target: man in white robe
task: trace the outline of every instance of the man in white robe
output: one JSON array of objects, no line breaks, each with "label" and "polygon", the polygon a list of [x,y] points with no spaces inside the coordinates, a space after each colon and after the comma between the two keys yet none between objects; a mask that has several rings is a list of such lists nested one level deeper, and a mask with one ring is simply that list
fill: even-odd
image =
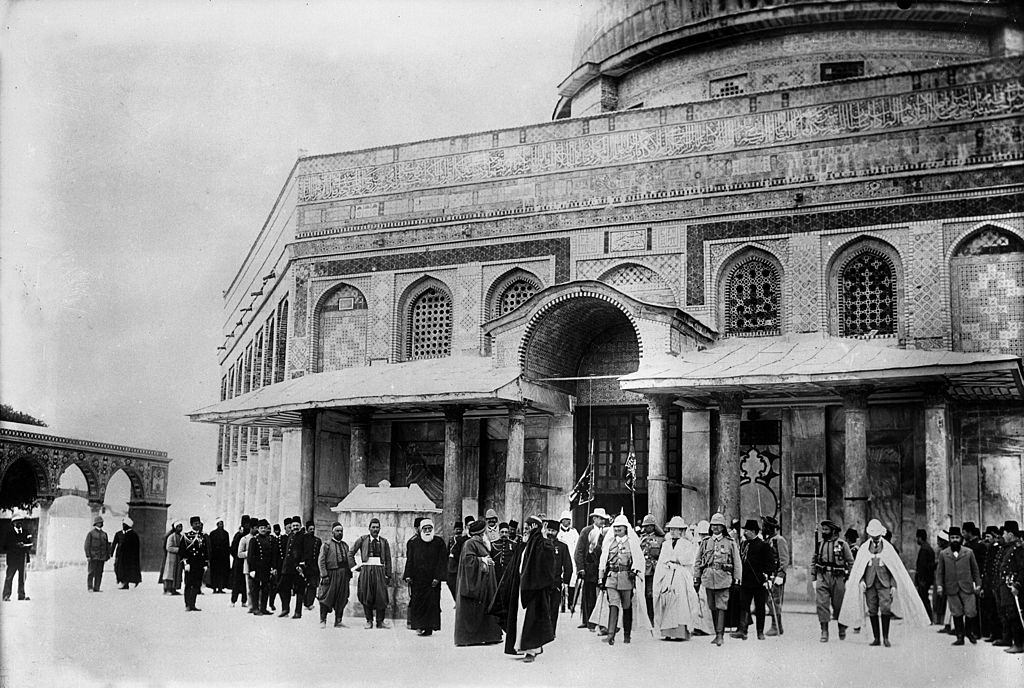
[{"label": "man in white robe", "polygon": [[[576,551],[580,535],[578,531],[572,526],[572,513],[567,510],[562,512],[559,520],[560,527],[556,535],[557,540],[563,542],[567,547],[570,555],[573,555]],[[567,598],[570,605],[574,599],[576,579],[576,566],[574,557],[570,556],[572,560],[572,568],[570,582],[567,587],[566,594],[563,598],[562,603],[562,611],[565,611]]]}]

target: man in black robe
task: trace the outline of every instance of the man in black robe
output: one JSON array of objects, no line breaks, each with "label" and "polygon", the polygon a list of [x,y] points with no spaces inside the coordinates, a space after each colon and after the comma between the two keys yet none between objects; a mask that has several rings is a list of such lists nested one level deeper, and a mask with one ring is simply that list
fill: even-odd
[{"label": "man in black robe", "polygon": [[222,594],[230,584],[231,563],[230,558],[231,551],[230,538],[224,527],[223,517],[218,517],[216,521],[216,527],[208,536],[210,550],[209,554],[210,586],[215,594]]},{"label": "man in black robe", "polygon": [[552,632],[556,630],[558,617],[562,598],[563,586],[569,586],[572,581],[573,571],[573,559],[567,544],[557,539],[561,524],[556,520],[546,520],[544,529],[545,535],[553,544],[556,549],[556,566],[560,580],[560,585],[551,591],[551,612]]},{"label": "man in black robe", "polygon": [[139,536],[133,529],[133,520],[126,516],[122,523],[122,531],[115,534],[112,544],[112,553],[114,557],[114,570],[116,579],[119,584],[120,589],[128,589],[130,583],[136,586],[141,582],[140,543]]},{"label": "man in black robe", "polygon": [[409,586],[410,596],[408,611],[409,628],[417,631],[419,636],[430,636],[436,630],[440,630],[440,605],[441,583],[445,578],[447,569],[448,552],[443,540],[434,536],[434,522],[429,518],[422,518],[419,527],[419,538],[411,539],[407,546],[406,565],[403,578]]},{"label": "man in black robe", "polygon": [[496,562],[492,557],[485,533],[486,525],[481,519],[468,525],[469,536],[461,549],[457,577],[457,585],[454,640],[456,646],[466,646],[498,643],[502,638],[502,632],[496,619],[487,612],[488,606],[494,598],[497,588],[497,580],[495,576]]},{"label": "man in black robe", "polygon": [[450,539],[448,545],[448,556],[446,568],[446,583],[454,600],[457,600],[457,576],[461,554],[461,549],[468,538],[463,533],[463,526],[461,521],[456,521],[453,525],[453,535]]},{"label": "man in black robe", "polygon": [[530,516],[524,524],[524,538],[500,583],[489,613],[497,617],[506,634],[505,654],[525,654],[523,662],[533,662],[536,656],[543,651],[543,646],[554,639],[554,628],[551,621],[552,591],[560,588],[561,582],[557,561],[557,551],[552,541],[543,536],[540,518]]},{"label": "man in black robe", "polygon": [[232,560],[230,584],[231,590],[231,605],[234,606],[240,597],[244,608],[247,604],[248,599],[247,592],[248,585],[244,571],[245,558],[240,555],[240,547],[243,538],[250,534],[250,517],[242,514],[239,530],[233,535],[230,546],[230,553]]}]

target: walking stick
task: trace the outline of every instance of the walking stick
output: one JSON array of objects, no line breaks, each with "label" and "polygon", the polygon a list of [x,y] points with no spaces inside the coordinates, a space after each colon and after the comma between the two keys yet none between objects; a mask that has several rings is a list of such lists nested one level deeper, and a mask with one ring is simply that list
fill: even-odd
[{"label": "walking stick", "polygon": [[1019,597],[1019,594],[1014,591],[1012,586],[1008,586],[1011,588],[1011,594],[1014,599],[1019,621],[1021,622],[1022,627],[1024,627],[1024,614],[1022,614],[1022,610]]},{"label": "walking stick", "polygon": [[583,581],[577,577],[576,584],[574,590],[574,594],[573,599],[570,606],[570,619],[574,614],[577,606],[581,596],[583,585]]}]

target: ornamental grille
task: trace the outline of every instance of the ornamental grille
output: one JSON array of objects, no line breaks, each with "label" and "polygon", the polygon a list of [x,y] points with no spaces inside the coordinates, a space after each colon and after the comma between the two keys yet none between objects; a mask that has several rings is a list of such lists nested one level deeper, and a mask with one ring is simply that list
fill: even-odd
[{"label": "ornamental grille", "polygon": [[423,359],[449,356],[451,349],[452,327],[452,308],[451,299],[447,294],[431,287],[417,297],[410,310],[410,333],[407,353],[408,359]]},{"label": "ornamental grille", "polygon": [[775,266],[764,260],[752,259],[736,267],[729,278],[726,297],[726,332],[730,334],[754,334],[763,335],[778,334],[780,330],[780,276]]},{"label": "ornamental grille", "polygon": [[856,336],[869,334],[873,331],[880,335],[896,335],[896,310],[897,306],[895,269],[889,260],[880,254],[872,251],[865,251],[851,260],[842,271],[839,282],[840,322],[840,336]]},{"label": "ornamental grille", "polygon": [[538,290],[538,285],[524,280],[517,280],[508,286],[501,295],[498,302],[498,311],[496,316],[502,316],[516,309],[532,297]]},{"label": "ornamental grille", "polygon": [[985,228],[962,246],[956,255],[961,256],[986,255],[1024,252],[1024,241],[1012,234],[995,228]]}]

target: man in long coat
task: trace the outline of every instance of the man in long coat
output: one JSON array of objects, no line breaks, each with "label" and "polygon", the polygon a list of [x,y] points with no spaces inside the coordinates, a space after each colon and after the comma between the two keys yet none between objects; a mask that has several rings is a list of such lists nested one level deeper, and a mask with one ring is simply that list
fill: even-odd
[{"label": "man in long coat", "polygon": [[224,588],[230,587],[231,557],[231,547],[230,538],[224,527],[223,517],[218,517],[216,521],[216,528],[208,534],[209,549],[210,586],[216,594],[225,593]]},{"label": "man in long coat", "polygon": [[100,589],[105,562],[109,559],[109,540],[103,529],[103,519],[98,516],[93,519],[94,528],[89,531],[85,539],[84,548],[88,566],[87,585],[89,592],[100,592]]},{"label": "man in long coat", "polygon": [[25,583],[25,568],[30,559],[30,551],[33,544],[33,537],[25,527],[25,514],[20,511],[16,511],[12,519],[12,527],[6,547],[6,563],[7,567],[3,589],[3,601],[9,601],[12,593],[13,580],[16,573],[18,577],[18,600],[27,601],[31,598],[26,594]]},{"label": "man in long coat", "polygon": [[240,597],[243,607],[247,604],[248,597],[247,592],[247,582],[244,570],[245,558],[241,554],[240,550],[243,538],[247,537],[250,533],[250,519],[249,515],[242,515],[239,530],[233,535],[230,546],[230,553],[232,560],[230,585],[231,589],[231,605],[234,606]]},{"label": "man in long coat", "polygon": [[1003,527],[1003,536],[1004,546],[1001,550],[999,565],[999,579],[997,589],[1004,639],[1009,639],[1009,644],[1004,651],[1010,654],[1024,654],[1024,625],[1021,620],[1021,608],[1024,602],[1021,598],[1024,585],[1024,543],[1018,522],[1014,520],[1006,520]]},{"label": "man in long coat", "polygon": [[343,612],[349,597],[349,582],[351,578],[350,555],[347,544],[343,541],[344,529],[340,523],[336,522],[332,524],[332,537],[322,544],[318,551],[317,566],[320,578],[315,599],[319,600],[320,628],[326,628],[327,614],[333,610],[335,617],[334,627],[343,627]]},{"label": "man in long coat", "polygon": [[111,547],[114,560],[114,570],[116,579],[121,589],[128,589],[130,583],[136,586],[141,582],[140,542],[138,534],[133,530],[133,520],[126,516],[122,523],[122,530],[115,534]]},{"label": "man in long coat", "polygon": [[693,567],[697,553],[697,547],[687,534],[685,521],[679,516],[674,516],[666,525],[667,535],[660,552],[653,579],[654,593],[654,628],[665,641],[685,641],[690,639],[692,630],[700,629],[710,633],[713,629],[711,618],[703,619],[699,597],[693,586],[694,576]]},{"label": "man in long coat", "polygon": [[381,525],[379,519],[373,517],[369,524],[369,534],[358,538],[352,546],[350,552],[350,562],[353,571],[358,571],[357,598],[363,607],[367,629],[373,628],[376,616],[376,628],[387,628],[384,619],[389,599],[388,590],[392,580],[392,562],[389,542],[380,536]]},{"label": "man in long coat", "polygon": [[454,642],[456,646],[464,646],[496,643],[502,640],[502,631],[496,619],[487,612],[488,606],[494,598],[497,588],[495,573],[496,565],[490,554],[485,534],[486,524],[482,519],[469,524],[469,538],[462,544],[457,575],[455,626]]},{"label": "man in long coat", "polygon": [[182,538],[183,522],[179,520],[173,520],[171,529],[166,535],[164,541],[165,555],[161,569],[161,581],[164,586],[164,594],[180,595],[179,589],[182,581],[179,552],[179,546]]},{"label": "man in long coat", "polygon": [[[575,598],[575,588],[577,577],[575,559],[575,553],[580,537],[579,533],[572,525],[572,513],[567,510],[562,512],[559,522],[560,524],[557,539],[566,544],[572,557],[572,568],[570,580],[568,584],[565,597],[563,597],[563,612],[565,608],[564,600],[568,600],[569,605],[572,605]],[[573,612],[576,610],[572,609],[569,611]]]},{"label": "man in long coat", "polygon": [[246,559],[249,569],[249,576],[252,581],[252,587],[250,593],[254,609],[252,613],[258,616],[267,615],[270,598],[273,593],[271,583],[272,579],[278,574],[281,559],[277,538],[270,536],[270,523],[265,519],[260,519],[258,526],[258,534],[249,540],[246,552]]},{"label": "man in long coat", "polygon": [[429,518],[423,518],[419,525],[419,538],[412,539],[407,545],[406,564],[403,578],[409,586],[410,596],[408,611],[409,627],[414,630],[421,636],[431,636],[433,631],[440,630],[441,611],[440,606],[441,583],[445,580],[447,570],[448,552],[445,543],[434,535],[434,522]]},{"label": "man in long coat", "polygon": [[560,522],[552,519],[545,522],[544,531],[547,538],[552,541],[556,549],[556,564],[562,584],[552,591],[551,609],[553,630],[557,630],[557,622],[564,591],[573,579],[573,558],[568,545],[559,539]]},{"label": "man in long coat", "polygon": [[453,598],[457,601],[457,576],[459,564],[461,557],[461,549],[467,539],[463,534],[463,525],[460,520],[456,520],[453,525],[453,535],[450,539],[447,547],[448,551],[448,556],[446,568],[446,583]]},{"label": "man in long coat", "polygon": [[599,562],[602,549],[602,541],[610,519],[603,508],[597,507],[591,514],[591,523],[581,531],[574,555],[577,580],[577,585],[582,585],[581,600],[581,623],[579,628],[586,627],[593,631],[597,626],[589,622],[597,603],[598,577]]},{"label": "man in long coat", "polygon": [[768,591],[766,584],[770,582],[777,566],[774,553],[770,545],[758,537],[760,527],[756,520],[748,519],[742,529],[743,542],[740,548],[743,574],[739,590],[741,601],[741,618],[737,631],[731,636],[746,640],[751,618],[750,609],[751,601],[754,605],[755,629],[759,640],[765,639],[764,628],[765,613]]},{"label": "man in long coat", "polygon": [[952,616],[957,640],[952,643],[958,646],[964,645],[965,632],[972,644],[976,644],[975,625],[977,620],[978,610],[976,592],[981,589],[981,572],[973,550],[963,545],[960,527],[953,526],[948,529],[950,546],[940,553],[935,574],[935,582],[937,593],[946,595],[947,606]]},{"label": "man in long coat", "polygon": [[525,654],[524,662],[532,662],[543,650],[543,646],[554,639],[554,628],[551,622],[551,591],[561,585],[556,562],[557,553],[553,543],[543,535],[540,518],[530,516],[524,523],[525,539],[518,549],[500,584],[488,613],[497,617],[505,632],[505,654]]}]

